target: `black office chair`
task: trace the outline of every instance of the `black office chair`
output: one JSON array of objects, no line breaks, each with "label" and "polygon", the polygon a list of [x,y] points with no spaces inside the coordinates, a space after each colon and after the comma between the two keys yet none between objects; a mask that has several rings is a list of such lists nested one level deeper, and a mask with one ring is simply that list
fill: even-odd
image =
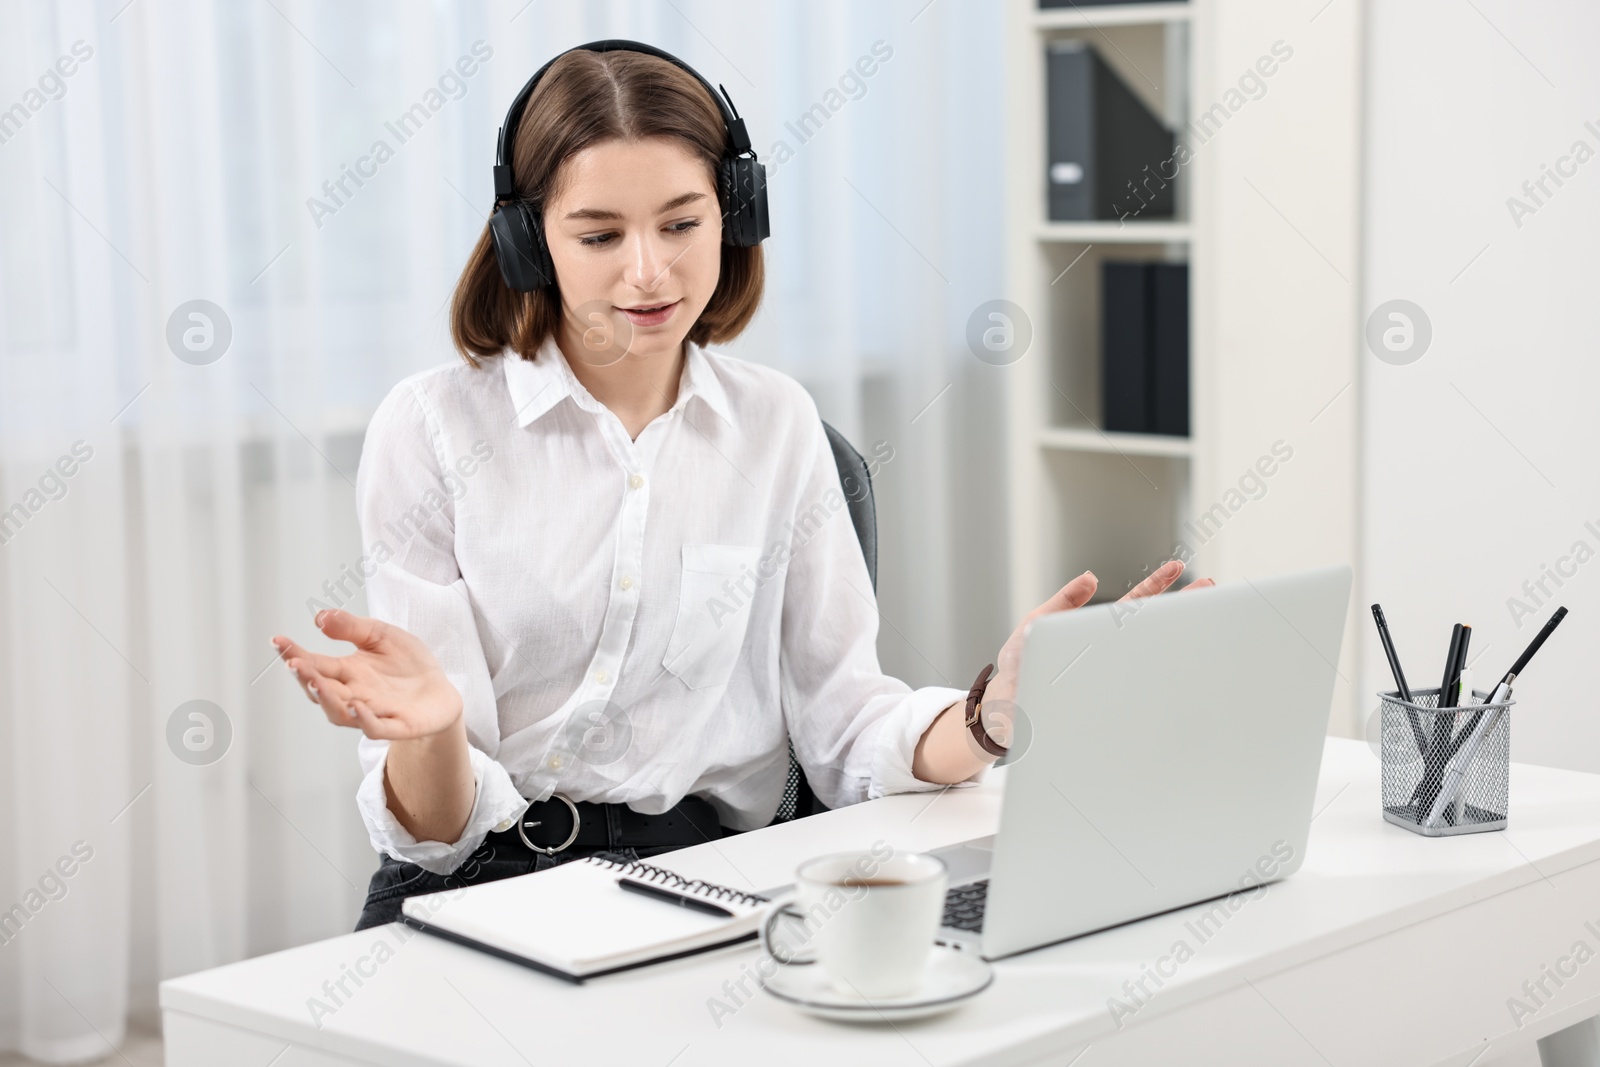
[{"label": "black office chair", "polygon": [[[850,514],[863,554],[870,580],[875,593],[877,552],[875,506],[870,471],[864,459],[840,432],[824,421],[823,425],[831,446]],[[789,763],[787,780],[773,823],[784,822],[829,810],[815,795],[796,758],[791,740],[789,744]]]}]

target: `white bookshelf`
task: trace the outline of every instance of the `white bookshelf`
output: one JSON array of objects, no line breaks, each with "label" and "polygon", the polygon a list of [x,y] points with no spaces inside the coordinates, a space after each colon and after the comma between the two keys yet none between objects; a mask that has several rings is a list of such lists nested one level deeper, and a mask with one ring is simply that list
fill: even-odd
[{"label": "white bookshelf", "polygon": [[1111,221],[1107,222],[1041,222],[1037,228],[1037,239],[1041,242],[1072,244],[1144,244],[1188,242],[1191,238],[1191,227],[1185,222],[1123,222]]},{"label": "white bookshelf", "polygon": [[[1085,568],[1101,576],[1101,600],[1121,596],[1126,584],[1167,558],[1194,517],[1221,500],[1243,471],[1278,439],[1293,443],[1295,456],[1259,503],[1231,518],[1224,532],[1194,548],[1191,572],[1224,581],[1334,562],[1357,562],[1357,387],[1329,406],[1340,387],[1358,381],[1361,6],[1338,4],[1320,11],[1270,0],[1204,0],[1037,9],[1037,0],[1006,0],[1006,283],[1003,294],[1028,314],[1033,338],[1025,355],[1006,366],[1011,616],[1020,617]],[[1085,40],[1180,137],[1192,116],[1211,108],[1278,39],[1296,50],[1263,95],[1240,110],[1180,168],[1174,219],[1051,223],[1046,210],[1045,49],[1052,40]],[[1100,270],[1107,259],[1174,260],[1190,263],[1190,437],[1104,433],[1100,408]],[[1360,730],[1362,697],[1340,681],[1332,726],[1347,736]],[[1351,680],[1363,633],[1348,627],[1340,674]]]},{"label": "white bookshelf", "polygon": [[1039,432],[1038,439],[1041,448],[1069,451],[1106,453],[1128,455],[1178,457],[1186,458],[1193,454],[1193,439],[1169,436],[1110,432],[1097,429],[1046,427]]},{"label": "white bookshelf", "polygon": [[1036,28],[1042,31],[1157,24],[1186,21],[1190,18],[1192,7],[1189,3],[1142,3],[1132,4],[1061,8],[1046,10],[1031,9],[1028,14]]},{"label": "white bookshelf", "polygon": [[1045,49],[1051,41],[1073,38],[1087,41],[1151,109],[1175,129],[1184,123],[1190,93],[1189,30],[1194,8],[1189,3],[1150,3],[1039,10],[1035,0],[1008,0],[1009,93],[1008,108],[1008,292],[1029,314],[1034,336],[1028,355],[1010,367],[1013,614],[1025,612],[1082,568],[1093,568],[1102,578],[1101,599],[1122,594],[1120,584],[1165,560],[1188,499],[1198,438],[1106,432],[1101,428],[1099,354],[1100,273],[1108,259],[1189,260],[1197,237],[1188,217],[1188,198],[1180,181],[1175,219],[1051,222],[1046,213]]}]

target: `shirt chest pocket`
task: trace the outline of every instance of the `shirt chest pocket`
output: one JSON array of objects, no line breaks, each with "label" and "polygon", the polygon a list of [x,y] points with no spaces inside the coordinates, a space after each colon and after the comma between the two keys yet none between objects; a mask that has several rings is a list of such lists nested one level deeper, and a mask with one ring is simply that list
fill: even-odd
[{"label": "shirt chest pocket", "polygon": [[692,690],[725,685],[733,672],[747,630],[756,580],[758,547],[714,544],[683,544],[682,549],[682,570],[677,613],[662,665]]}]

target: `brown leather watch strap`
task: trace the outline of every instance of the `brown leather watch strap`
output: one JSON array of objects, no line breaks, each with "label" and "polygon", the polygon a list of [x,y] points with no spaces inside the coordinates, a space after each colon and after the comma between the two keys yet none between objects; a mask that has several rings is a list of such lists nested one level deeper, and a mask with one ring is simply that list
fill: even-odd
[{"label": "brown leather watch strap", "polygon": [[992,739],[985,729],[981,720],[981,701],[989,679],[995,668],[991,662],[982,669],[970,690],[966,700],[964,722],[981,748],[989,754],[998,757],[1007,754],[1008,747],[999,744]]}]

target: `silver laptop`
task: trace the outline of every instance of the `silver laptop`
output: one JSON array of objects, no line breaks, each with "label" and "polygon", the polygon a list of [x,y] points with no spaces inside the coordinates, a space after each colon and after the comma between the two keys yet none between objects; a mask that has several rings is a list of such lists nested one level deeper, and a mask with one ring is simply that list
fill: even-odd
[{"label": "silver laptop", "polygon": [[1304,856],[1352,581],[1350,567],[1339,566],[1052,614],[1035,620],[1027,629],[1016,701],[1027,722],[1012,740],[998,833],[936,850],[951,870],[941,941],[995,959],[1281,879],[1299,868]]}]

